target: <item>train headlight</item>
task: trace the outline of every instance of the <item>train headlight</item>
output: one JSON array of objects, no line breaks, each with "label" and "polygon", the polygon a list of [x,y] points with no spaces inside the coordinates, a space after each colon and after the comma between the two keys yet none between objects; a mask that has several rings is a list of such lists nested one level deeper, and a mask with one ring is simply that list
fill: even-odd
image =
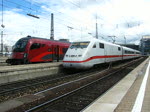
[{"label": "train headlight", "polygon": [[27,57],[27,53],[25,53],[24,56],[25,59]]}]

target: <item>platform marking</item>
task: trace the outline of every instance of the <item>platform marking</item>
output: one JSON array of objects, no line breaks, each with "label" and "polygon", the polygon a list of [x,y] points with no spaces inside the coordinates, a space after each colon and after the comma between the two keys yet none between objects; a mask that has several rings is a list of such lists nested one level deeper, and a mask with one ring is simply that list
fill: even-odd
[{"label": "platform marking", "polygon": [[150,62],[149,60],[149,64],[146,70],[146,72],[143,80],[139,91],[137,96],[136,99],[135,103],[133,107],[132,112],[141,112],[143,102],[145,93],[146,86],[149,73],[150,66]]}]

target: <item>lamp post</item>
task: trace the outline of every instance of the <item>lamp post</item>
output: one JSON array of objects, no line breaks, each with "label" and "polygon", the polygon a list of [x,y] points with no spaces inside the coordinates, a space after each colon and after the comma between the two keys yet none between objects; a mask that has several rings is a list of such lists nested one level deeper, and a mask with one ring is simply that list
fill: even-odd
[{"label": "lamp post", "polygon": [[1,31],[1,52],[3,56],[3,31]]},{"label": "lamp post", "polygon": [[[3,56],[3,30],[1,32],[1,52]],[[2,24],[1,25],[2,29],[6,28],[5,27],[5,25],[3,23],[3,0],[2,1]]]},{"label": "lamp post", "polygon": [[124,35],[125,43],[126,45],[126,37]]}]

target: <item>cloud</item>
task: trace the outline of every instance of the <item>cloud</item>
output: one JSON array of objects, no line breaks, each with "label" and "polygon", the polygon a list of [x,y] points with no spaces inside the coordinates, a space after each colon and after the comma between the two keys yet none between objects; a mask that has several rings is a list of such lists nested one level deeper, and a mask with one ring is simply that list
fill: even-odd
[{"label": "cloud", "polygon": [[[149,13],[150,7],[149,8],[150,2],[146,0],[32,0],[32,5],[37,5],[38,9],[37,15],[40,19],[33,18],[26,15],[28,11],[21,9],[14,8],[9,10],[4,10],[4,22],[5,28],[0,30],[0,31],[4,30],[4,42],[7,44],[12,45],[20,38],[29,35],[45,38],[50,38],[50,14],[54,12],[54,22],[55,28],[54,26],[55,39],[59,39],[64,38],[70,39],[72,41],[79,39],[85,39],[90,36],[92,36],[87,33],[91,33],[95,38],[95,30],[96,16],[97,18],[99,37],[100,40],[102,36],[107,41],[112,40],[107,36],[116,36],[116,42],[124,43],[124,35],[127,39],[127,42],[138,43],[142,35],[150,34],[150,17]],[[30,0],[26,1],[31,2]]]},{"label": "cloud", "polygon": [[46,26],[47,22],[48,21],[46,21],[41,22],[41,20],[35,19],[31,17],[29,17],[23,14],[17,12],[19,11],[5,11],[4,14],[4,22],[5,28],[3,29],[1,27],[1,31],[3,30],[4,34],[4,43],[8,44],[9,45],[13,45],[15,41],[16,42],[19,39],[28,35],[41,36],[42,36],[42,37],[46,35],[49,30],[44,30],[47,29],[48,29],[49,26]]}]

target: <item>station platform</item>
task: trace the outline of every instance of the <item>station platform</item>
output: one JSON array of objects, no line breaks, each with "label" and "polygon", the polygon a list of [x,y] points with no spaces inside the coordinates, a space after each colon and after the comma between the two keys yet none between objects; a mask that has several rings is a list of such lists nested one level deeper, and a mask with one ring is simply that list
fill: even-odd
[{"label": "station platform", "polygon": [[132,71],[124,78],[109,90],[103,95],[97,99],[83,110],[81,111],[84,112],[150,112],[150,57],[147,59],[141,64]]},{"label": "station platform", "polygon": [[20,81],[30,79],[36,78],[40,77],[45,76],[56,74],[61,72],[62,64],[62,62],[53,62],[51,63],[47,63],[31,64],[20,65],[4,66],[0,66],[0,84],[4,84],[13,82],[18,81]]}]

